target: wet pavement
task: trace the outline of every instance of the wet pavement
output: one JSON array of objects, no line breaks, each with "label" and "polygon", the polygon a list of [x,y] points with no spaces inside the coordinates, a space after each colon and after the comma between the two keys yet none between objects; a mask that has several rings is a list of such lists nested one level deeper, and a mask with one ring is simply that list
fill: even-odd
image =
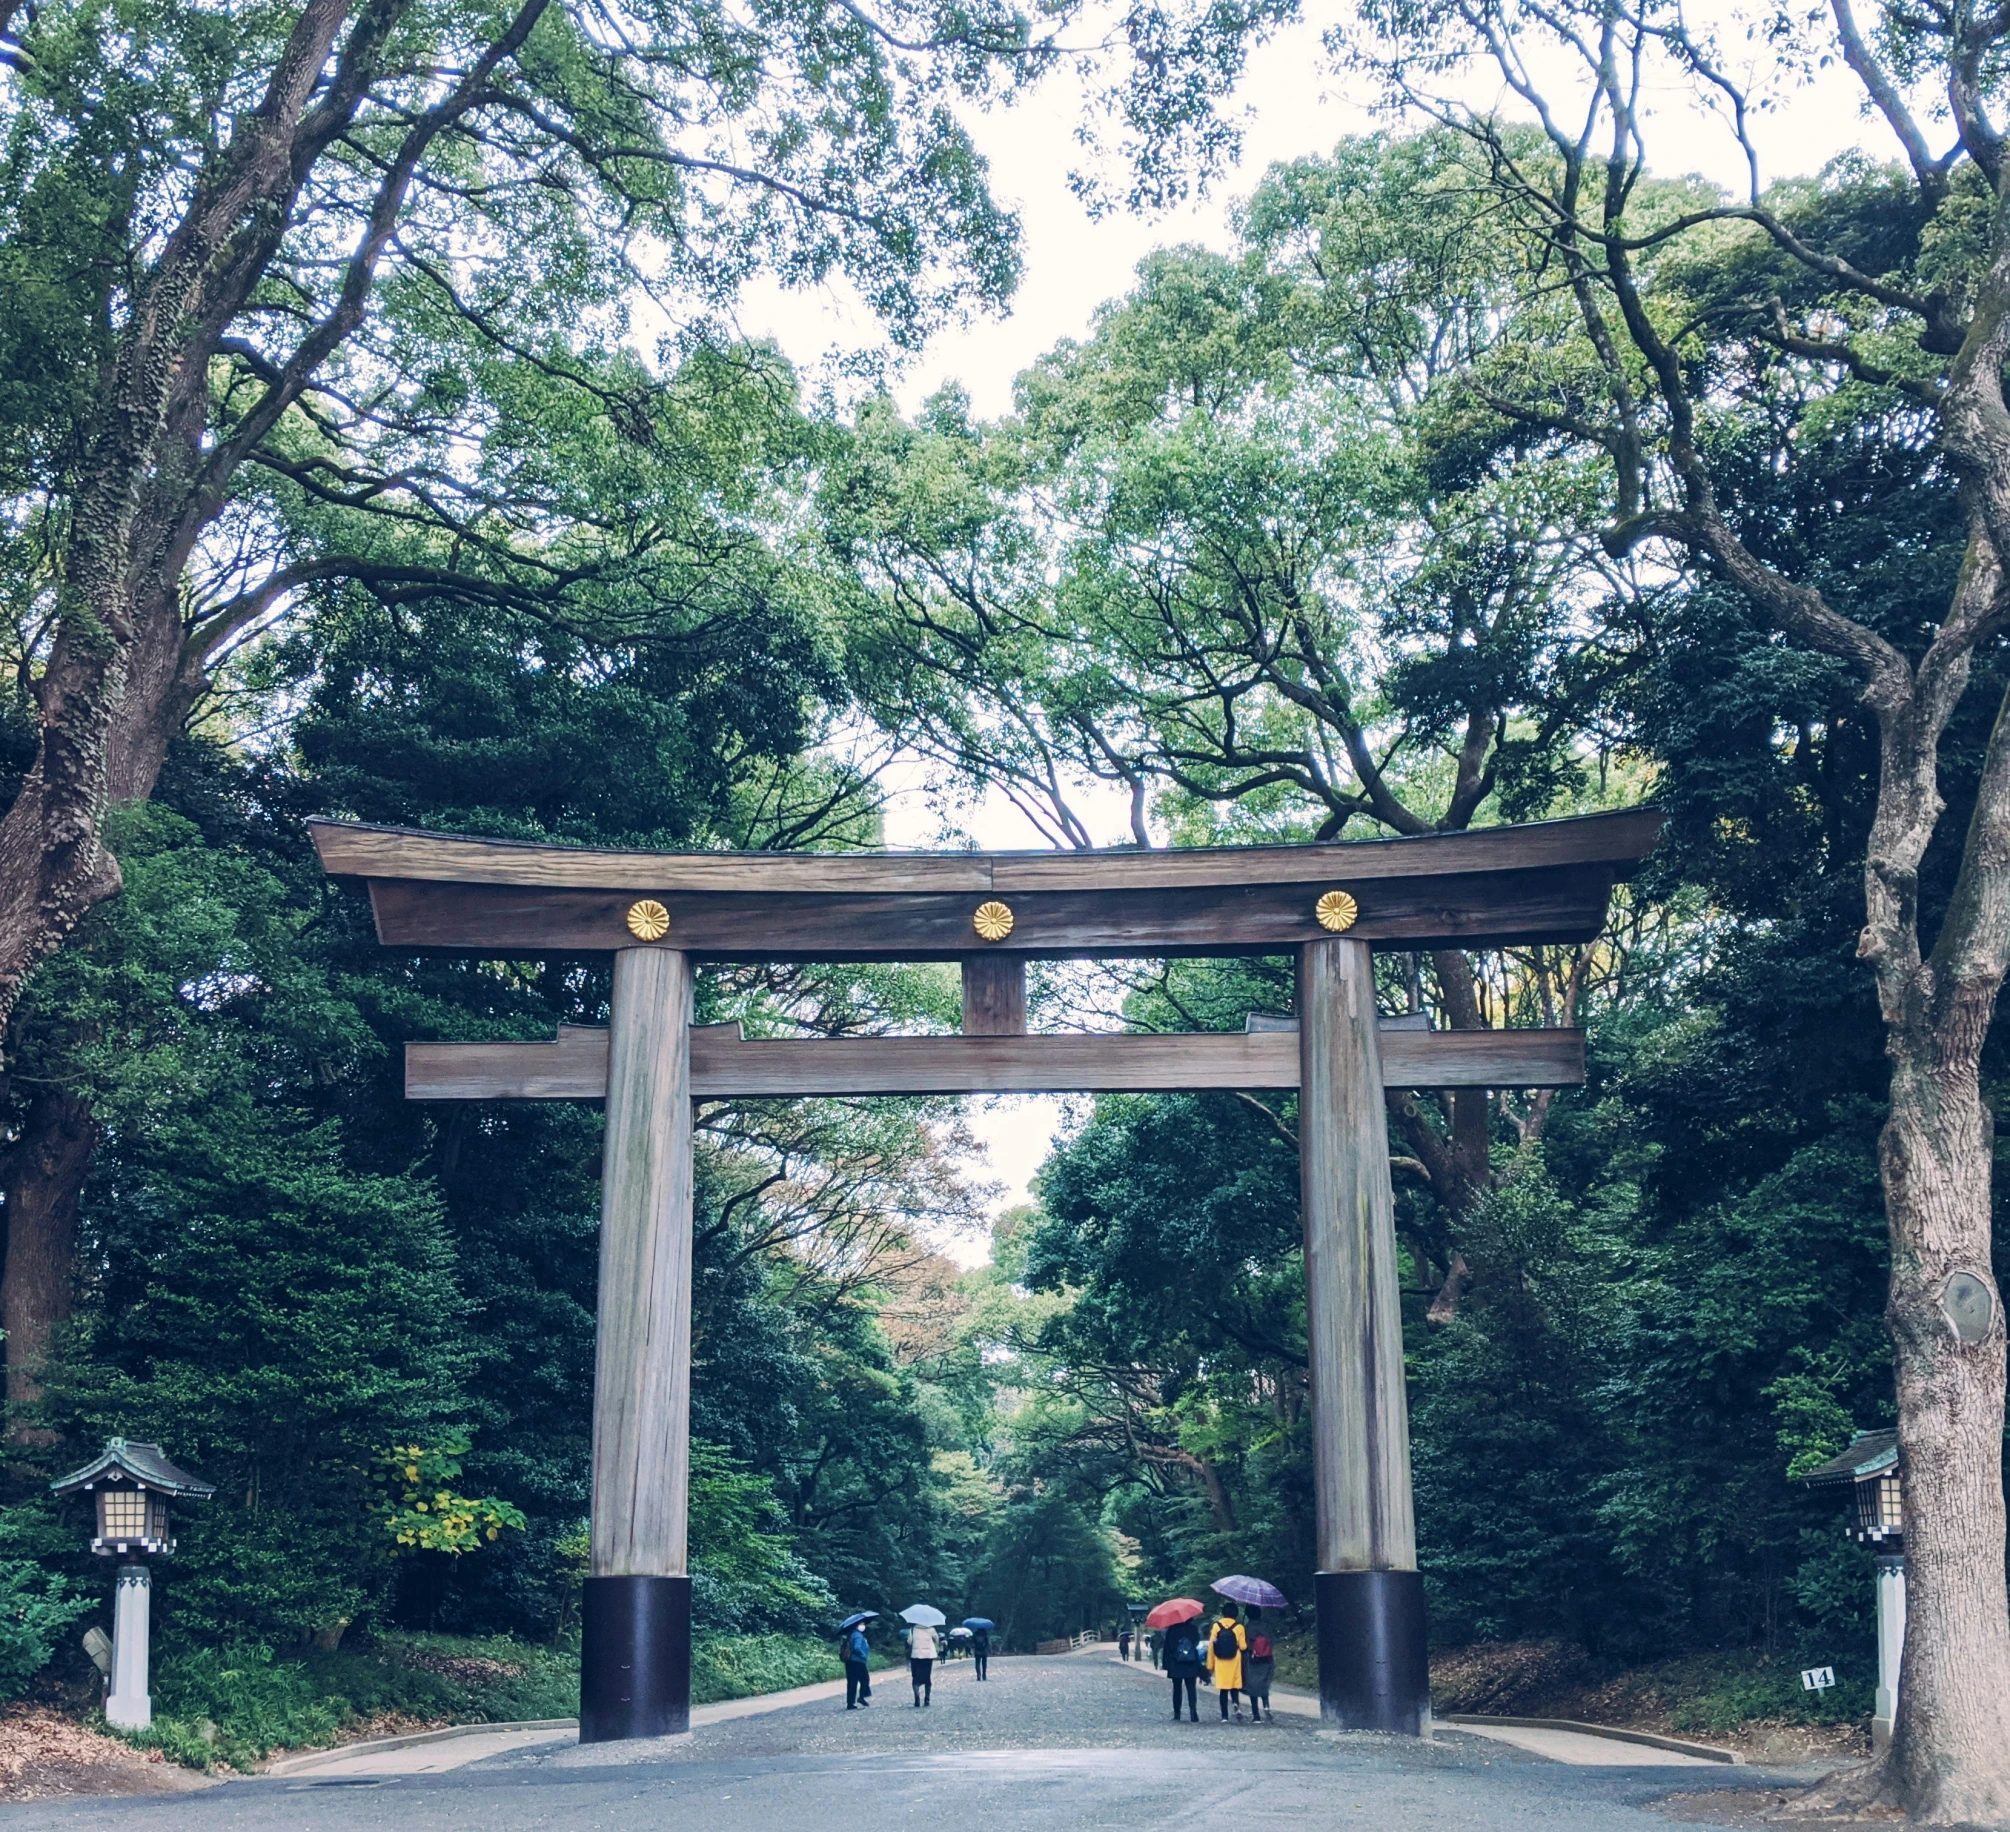
[{"label": "wet pavement", "polygon": [[[1219,1721],[1215,1698],[1203,1688],[1201,1723],[1172,1723],[1169,1683],[1122,1670],[1101,1649],[1064,1657],[993,1659],[989,1683],[976,1684],[966,1662],[939,1669],[932,1708],[912,1709],[904,1674],[876,1675],[873,1708],[848,1714],[834,1698],[706,1725],[684,1738],[586,1747],[562,1739],[508,1750],[442,1773],[277,1776],[134,1804],[152,1832],[375,1832],[625,1832],[674,1827],[709,1832],[860,1832],[981,1820],[985,1832],[1075,1827],[1127,1832],[1259,1832],[1263,1828],[1500,1828],[1502,1832],[1671,1832],[1658,1801],[1703,1790],[1732,1804],[1779,1787],[1782,1777],[1743,1767],[1569,1766],[1500,1742],[1442,1729],[1433,1741],[1333,1732],[1295,1713],[1261,1725]],[[0,1809],[0,1828],[103,1826],[120,1807],[101,1801],[27,1803]]]}]

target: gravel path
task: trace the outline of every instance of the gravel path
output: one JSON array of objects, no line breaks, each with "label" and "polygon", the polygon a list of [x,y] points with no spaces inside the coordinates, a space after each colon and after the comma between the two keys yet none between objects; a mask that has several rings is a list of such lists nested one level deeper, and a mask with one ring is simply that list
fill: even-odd
[{"label": "gravel path", "polygon": [[[560,1744],[495,1757],[446,1774],[253,1780],[144,1804],[149,1832],[370,1832],[629,1832],[675,1827],[701,1832],[823,1832],[847,1826],[962,1832],[962,1821],[981,1818],[984,1832],[1109,1828],[1113,1832],[1262,1832],[1274,1828],[1429,1828],[1431,1832],[1673,1832],[1655,1802],[1699,1787],[1695,1770],[1567,1767],[1501,1744],[1444,1731],[1434,1742],[1326,1731],[1312,1718],[1222,1724],[1205,1689],[1201,1723],[1173,1724],[1167,1682],[1122,1671],[1101,1652],[1066,1657],[997,1659],[982,1686],[960,1662],[941,1677],[931,1709],[913,1710],[903,1675],[876,1676],[876,1705],[850,1714],[832,1700],[707,1726],[684,1739],[580,1747]],[[1733,1824],[1734,1808],[1779,1783],[1761,1771],[1716,1769],[1700,1783],[1718,1791],[1698,1824]],[[0,1828],[105,1825],[103,1802],[0,1808]]]}]

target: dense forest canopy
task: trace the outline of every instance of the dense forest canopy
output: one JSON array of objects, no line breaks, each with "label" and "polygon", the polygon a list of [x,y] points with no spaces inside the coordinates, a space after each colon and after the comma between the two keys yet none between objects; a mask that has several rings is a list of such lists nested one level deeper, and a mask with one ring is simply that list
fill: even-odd
[{"label": "dense forest canopy", "polygon": [[[88,7],[48,8],[19,37],[0,236],[22,308],[4,329],[8,685],[0,722],[8,821],[43,838],[88,801],[14,940],[0,1166],[13,1493],[0,1546],[31,1677],[87,1576],[37,1487],[94,1437],[157,1437],[220,1492],[187,1522],[164,1632],[189,1644],[326,1647],[403,1622],[562,1639],[575,1629],[592,1365],[599,1114],[570,1104],[432,1107],[401,1098],[406,1040],[534,1038],[606,1019],[604,966],[402,959],[379,949],[359,895],[321,878],[303,824],[310,813],[582,845],[838,850],[882,841],[881,761],[920,757],[954,793],[1001,792],[1058,846],[1089,842],[1082,789],[1123,797],[1137,846],[1443,832],[1654,801],[1665,838],[1590,945],[1378,959],[1384,1012],[1447,1028],[1578,1022],[1591,1037],[1582,1091],[1391,1097],[1422,1563],[1442,1640],[1561,1639],[1611,1662],[1704,1648],[1863,1666],[1869,1565],[1787,1476],[1895,1415],[1886,1205],[1889,985],[1867,966],[1866,864],[1885,856],[1892,739],[1851,658],[1783,617],[1779,581],[1921,668],[1984,565],[1974,462],[1951,450],[1944,409],[1991,256],[1988,173],[1850,159],[1741,203],[1668,169],[1634,169],[1590,259],[1562,223],[1587,180],[1552,132],[1438,112],[1264,174],[1227,250],[1165,247],[987,421],[953,388],[908,415],[883,391],[838,404],[713,312],[757,266],[852,276],[900,339],[1011,284],[1014,230],[940,97],[1008,87],[1057,48],[980,9],[918,63],[874,36],[706,44],[721,108],[763,118],[759,170],[707,166],[672,129],[679,14],[632,65],[559,10],[527,9],[503,40],[384,6],[383,37],[418,72],[468,49],[515,73],[413,118],[389,49],[299,159],[290,217],[178,362],[155,439],[207,467],[138,503],[117,538],[181,557],[123,609],[142,721],[70,743],[47,708],[109,691],[71,616],[105,534],[79,506],[110,477],[102,378],[171,272],[181,164],[279,68],[268,18],[171,17],[140,47]],[[1228,1092],[1085,1101],[1023,1207],[992,1223],[953,1102],[708,1103],[698,1113],[693,1542],[701,1634],[787,1636],[924,1595],[1024,1646],[1239,1568],[1310,1600],[1312,1516],[1294,1103]],[[946,1031],[958,1020],[952,969],[707,970],[698,1015],[764,1034]],[[1915,942],[1967,921],[1964,833],[1989,800],[2005,657],[1984,617],[1928,745],[1939,802],[1905,894]],[[1035,979],[1037,1021],[1219,1031],[1291,1009],[1291,962],[1253,959],[1046,972]],[[1268,11],[1161,21],[1170,50],[1120,84],[1142,195],[1223,141],[1208,107]],[[408,1455],[503,1523],[472,1548],[397,1539]],[[1456,8],[1365,16],[1350,53],[1421,107],[1430,70],[1399,47],[1472,21]],[[630,319],[639,273],[691,306],[676,335],[645,351]],[[327,258],[376,201],[402,225],[359,270]],[[826,54],[849,70],[856,121],[803,100]],[[939,1249],[990,1226],[989,1263],[961,1272]],[[2002,1085],[2001,1025],[1976,1036],[1985,1097]],[[1893,328],[1933,288],[1930,336]]]}]

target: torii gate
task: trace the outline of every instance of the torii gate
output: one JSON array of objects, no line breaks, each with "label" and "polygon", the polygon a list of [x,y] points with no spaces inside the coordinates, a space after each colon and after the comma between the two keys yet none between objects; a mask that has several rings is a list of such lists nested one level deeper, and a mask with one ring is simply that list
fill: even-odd
[{"label": "torii gate", "polygon": [[[1365,842],[1164,851],[816,854],[613,852],[524,844],[322,821],[311,825],[324,870],[368,881],[380,941],[394,948],[507,958],[613,954],[609,1029],[563,1028],[552,1044],[410,1044],[405,1091],[413,1099],[604,1099],[606,1103],[593,1438],[590,1571],[583,1604],[581,1741],[677,1734],[689,1728],[690,1588],[686,1557],[694,1098],[922,1093],[1297,1088],[1299,1095],[1309,1362],[1317,1502],[1316,1598],[1322,1715],[1340,1726],[1420,1734],[1430,1722],[1423,1588],[1416,1561],[1402,1338],[1383,1089],[1576,1085],[1585,1075],[1581,1030],[1454,1032],[1381,1028],[1376,1015],[1370,951],[1590,941],[1603,927],[1610,890],[1653,846],[1661,816],[1640,810],[1448,835]],[[1160,1035],[1027,1035],[1024,970],[1027,959],[1269,955],[1297,954],[1297,1031]],[[953,1037],[746,1041],[736,1026],[691,1026],[692,970],[704,962],[953,960],[963,963],[963,1035]]]}]

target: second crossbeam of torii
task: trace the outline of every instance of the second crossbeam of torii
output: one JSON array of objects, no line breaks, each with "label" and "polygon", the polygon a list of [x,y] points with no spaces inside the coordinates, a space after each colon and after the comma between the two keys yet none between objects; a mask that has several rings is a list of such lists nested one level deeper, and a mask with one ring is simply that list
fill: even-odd
[{"label": "second crossbeam of torii", "polygon": [[[1637,811],[1388,841],[1161,851],[811,854],[618,852],[531,845],[325,821],[311,828],[325,870],[367,882],[381,942],[396,949],[506,958],[613,956],[613,997],[606,1031],[566,1027],[552,1044],[410,1044],[406,1088],[412,1099],[597,1098],[606,1102],[593,1437],[591,1564],[582,1613],[581,1741],[679,1734],[689,1725],[690,1587],[687,1565],[693,1099],[724,1097],[1233,1088],[1297,1088],[1319,1568],[1315,1580],[1322,1715],[1340,1726],[1421,1734],[1430,1724],[1423,1585],[1417,1566],[1384,1087],[1564,1086],[1584,1079],[1581,1031],[1386,1031],[1376,1017],[1371,948],[1474,948],[1594,939],[1613,888],[1653,847],[1661,816]],[[1201,1035],[1028,1035],[1023,974],[1028,959],[1257,955],[1297,955],[1296,1029]],[[690,1024],[693,968],[706,962],[960,960],[964,1034],[933,1038],[743,1040],[737,1027]]]}]

